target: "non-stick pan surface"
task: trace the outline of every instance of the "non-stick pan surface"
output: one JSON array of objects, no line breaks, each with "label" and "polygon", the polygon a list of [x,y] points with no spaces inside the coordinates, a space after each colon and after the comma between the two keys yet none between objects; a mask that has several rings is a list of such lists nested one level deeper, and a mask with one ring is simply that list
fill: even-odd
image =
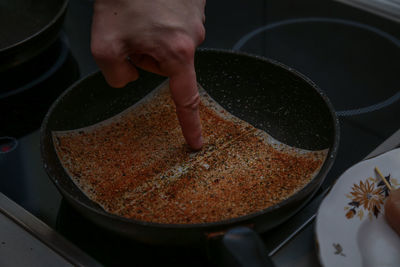
[{"label": "non-stick pan surface", "polygon": [[37,55],[49,46],[56,38],[62,25],[64,16],[67,8],[68,0],[11,0],[9,1],[0,1],[0,72],[19,65]]},{"label": "non-stick pan surface", "polygon": [[329,100],[311,81],[295,71],[271,60],[234,52],[215,50],[199,50],[196,55],[196,69],[199,82],[213,98],[234,115],[266,131],[275,138],[287,144],[305,149],[316,150],[329,148],[328,157],[317,176],[301,190],[281,203],[256,213],[241,217],[213,223],[180,225],[176,224],[160,224],[127,219],[107,213],[98,205],[87,198],[75,185],[62,167],[56,154],[52,141],[51,131],[74,129],[90,125],[108,118],[132,105],[161,83],[166,78],[143,72],[138,80],[121,89],[112,88],[107,85],[101,73],[97,72],[78,82],[70,88],[53,104],[45,118],[41,130],[41,144],[44,166],[49,176],[69,203],[86,217],[103,227],[125,236],[150,243],[171,243],[180,244],[197,242],[204,239],[207,234],[224,230],[237,225],[251,226],[255,231],[263,232],[281,223],[297,211],[313,194],[319,187],[332,164],[337,151],[339,136],[338,121]]}]

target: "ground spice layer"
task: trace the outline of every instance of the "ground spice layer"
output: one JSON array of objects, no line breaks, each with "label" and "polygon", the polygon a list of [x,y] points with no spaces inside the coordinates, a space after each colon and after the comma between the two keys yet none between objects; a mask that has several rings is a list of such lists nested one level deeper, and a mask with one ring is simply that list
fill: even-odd
[{"label": "ground spice layer", "polygon": [[290,147],[272,138],[268,134],[233,116],[216,103],[204,90],[200,88],[201,103],[200,110],[205,146],[201,151],[195,153],[190,151],[185,144],[175,112],[175,107],[170,97],[168,85],[164,83],[135,105],[114,117],[92,126],[71,131],[53,132],[53,139],[58,156],[65,169],[79,188],[90,198],[99,204],[108,212],[129,218],[150,222],[184,224],[214,222],[246,215],[267,208],[284,200],[305,186],[318,172],[326,157],[328,150],[310,151]]}]

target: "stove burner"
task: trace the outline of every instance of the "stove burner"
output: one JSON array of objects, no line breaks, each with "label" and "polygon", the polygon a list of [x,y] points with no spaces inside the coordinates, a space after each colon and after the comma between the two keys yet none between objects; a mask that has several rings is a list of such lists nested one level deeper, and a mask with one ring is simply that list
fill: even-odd
[{"label": "stove burner", "polygon": [[389,106],[400,100],[400,92],[396,93],[396,94],[389,98],[384,101],[378,103],[367,107],[349,110],[340,111],[336,111],[337,116],[349,116],[360,115],[366,113],[377,111],[384,108]]},{"label": "stove burner", "polygon": [[[256,44],[264,44],[260,53],[294,67],[308,76],[327,92],[334,105],[344,110],[337,111],[337,116],[352,116],[377,111],[391,105],[400,99],[400,94],[397,83],[400,40],[389,34],[371,26],[348,20],[328,18],[302,18],[281,21],[260,27],[245,35],[233,46],[233,50],[240,50],[246,45],[248,50],[256,50],[258,55],[261,49],[248,41],[257,38]],[[359,106],[365,106],[361,108],[346,108],[352,106],[355,101],[360,101]],[[377,97],[382,95],[382,90],[389,96],[384,99]],[[348,94],[348,100],[343,99],[343,93]],[[263,32],[265,36],[258,36]],[[352,35],[357,36],[351,40]],[[332,33],[336,35],[332,39]],[[264,39],[260,43],[260,37]],[[376,103],[377,98],[380,102]]]},{"label": "stove burner", "polygon": [[[55,61],[50,63],[52,64],[48,66],[48,69],[43,72],[38,74],[38,75],[27,82],[15,88],[12,88],[13,86],[9,84],[9,89],[4,92],[0,92],[0,99],[13,95],[20,93],[26,90],[34,87],[40,84],[53,75],[56,71],[60,69],[65,62],[69,53],[68,45],[68,41],[65,33],[60,33],[60,39],[59,46],[53,46],[55,51],[58,55],[55,59]],[[32,61],[36,65],[40,65],[35,63],[39,63],[39,59],[42,62],[42,56],[36,60]],[[22,76],[25,73],[19,72],[18,74]],[[28,64],[30,65],[33,63],[31,62]],[[13,75],[12,79],[15,79]],[[39,64],[42,65],[44,64],[42,63]]]},{"label": "stove burner", "polygon": [[5,154],[11,152],[17,147],[18,143],[18,142],[15,138],[11,137],[0,137],[0,154]]},{"label": "stove burner", "polygon": [[33,59],[15,68],[0,73],[0,79],[2,82],[0,89],[0,114],[6,114],[6,116],[0,116],[0,136],[12,136],[18,138],[38,129],[49,107],[60,94],[79,78],[79,69],[78,64],[71,54],[69,48],[68,40],[65,34],[61,33],[60,37],[45,51]]}]

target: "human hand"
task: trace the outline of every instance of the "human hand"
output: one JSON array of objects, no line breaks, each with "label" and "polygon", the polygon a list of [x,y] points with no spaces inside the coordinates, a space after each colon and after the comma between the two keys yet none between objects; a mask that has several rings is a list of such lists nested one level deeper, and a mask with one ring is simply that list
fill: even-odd
[{"label": "human hand", "polygon": [[205,39],[204,14],[205,0],[154,0],[150,1],[144,0],[96,0],[94,6],[94,13],[92,26],[91,47],[94,58],[109,84],[114,87],[122,87],[138,78],[138,72],[136,67],[155,73],[169,77],[170,89],[184,137],[189,146],[196,150],[200,149],[203,143],[201,132],[201,127],[198,109],[199,99],[194,62],[195,49]]},{"label": "human hand", "polygon": [[400,189],[396,189],[391,191],[389,196],[386,200],[384,208],[385,210],[385,216],[388,223],[400,236]]}]

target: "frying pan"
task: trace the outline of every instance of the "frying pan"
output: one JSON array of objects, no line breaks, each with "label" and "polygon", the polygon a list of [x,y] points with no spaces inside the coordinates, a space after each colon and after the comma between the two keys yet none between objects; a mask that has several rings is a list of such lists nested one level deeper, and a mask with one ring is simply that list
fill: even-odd
[{"label": "frying pan", "polygon": [[68,0],[14,0],[10,1],[0,1],[0,72],[17,66],[27,61],[46,49],[56,39],[61,28],[68,4]]},{"label": "frying pan", "polygon": [[48,112],[41,127],[41,149],[45,170],[60,192],[71,205],[84,216],[95,223],[118,234],[148,243],[157,244],[192,244],[202,242],[213,236],[222,236],[227,230],[240,226],[250,227],[254,232],[264,232],[285,221],[305,204],[313,195],[322,183],[336,156],[339,139],[339,124],[331,103],[321,90],[309,79],[292,69],[272,60],[237,52],[209,49],[203,49],[196,52],[195,63],[198,81],[215,100],[234,115],[267,132],[275,138],[289,145],[305,149],[314,150],[329,149],[328,156],[318,174],[302,189],[287,199],[264,210],[237,218],[212,223],[190,224],[163,224],[139,221],[120,217],[106,212],[98,205],[86,197],[72,181],[63,168],[56,154],[52,140],[52,131],[76,129],[90,125],[106,119],[120,112],[134,104],[165,80],[166,78],[142,71],[138,80],[121,89],[110,88],[99,71],[79,81],[67,90],[57,99]]}]

